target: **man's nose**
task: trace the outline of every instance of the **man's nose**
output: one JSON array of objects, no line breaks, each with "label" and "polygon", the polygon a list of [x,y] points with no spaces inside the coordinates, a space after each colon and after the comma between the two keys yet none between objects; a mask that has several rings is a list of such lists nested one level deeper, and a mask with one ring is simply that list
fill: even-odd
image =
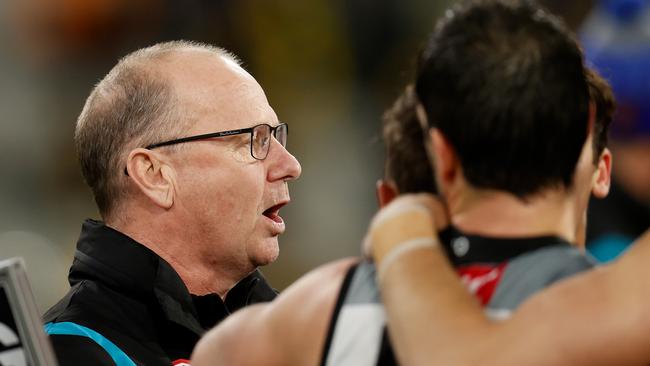
[{"label": "man's nose", "polygon": [[268,181],[285,180],[293,180],[298,178],[301,173],[301,166],[297,159],[283,146],[273,138],[269,153],[266,160],[270,163],[268,171]]}]

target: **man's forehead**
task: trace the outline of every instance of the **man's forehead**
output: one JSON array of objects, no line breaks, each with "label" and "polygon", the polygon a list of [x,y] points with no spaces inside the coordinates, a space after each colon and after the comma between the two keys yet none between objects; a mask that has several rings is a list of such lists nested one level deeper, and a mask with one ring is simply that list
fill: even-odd
[{"label": "man's forehead", "polygon": [[251,75],[242,68],[231,58],[216,54],[201,51],[180,54],[165,68],[172,79],[179,102],[191,113],[196,113],[198,118],[209,117],[215,121],[224,121],[227,125],[218,128],[239,128],[258,123],[272,123],[278,121],[275,113],[269,104],[261,87]]},{"label": "man's forehead", "polygon": [[224,64],[226,69],[241,77],[254,80],[254,78],[245,70],[233,59],[222,55],[220,57]]},{"label": "man's forehead", "polygon": [[216,53],[205,50],[187,50],[183,51],[177,51],[166,57],[156,64],[154,67],[158,67],[168,77],[178,84],[192,83],[197,84],[208,84],[212,82],[219,81],[226,83],[238,79],[251,81],[255,82],[254,78],[242,68],[232,59]]}]

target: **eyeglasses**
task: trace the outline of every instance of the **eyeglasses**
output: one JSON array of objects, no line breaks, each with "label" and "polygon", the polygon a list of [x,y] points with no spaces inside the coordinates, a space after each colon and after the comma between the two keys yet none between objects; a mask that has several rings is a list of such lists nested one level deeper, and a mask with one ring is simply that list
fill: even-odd
[{"label": "eyeglasses", "polygon": [[[270,148],[272,135],[283,147],[286,147],[288,132],[288,123],[281,123],[274,127],[267,124],[261,124],[248,128],[225,131],[211,133],[192,136],[162,142],[149,145],[144,148],[148,149],[152,149],[160,147],[195,141],[207,139],[231,136],[249,133],[251,134],[250,145],[250,152],[252,157],[257,160],[264,160],[268,155]],[[128,176],[128,172],[125,166],[124,174]]]},{"label": "eyeglasses", "polygon": [[285,148],[288,132],[288,124],[282,123],[274,127],[267,124],[260,124],[250,128],[239,129],[191,136],[153,144],[146,146],[145,149],[151,149],[183,143],[207,139],[231,136],[250,133],[251,134],[250,145],[250,152],[252,157],[258,160],[264,160],[268,155],[270,148],[272,135]]}]

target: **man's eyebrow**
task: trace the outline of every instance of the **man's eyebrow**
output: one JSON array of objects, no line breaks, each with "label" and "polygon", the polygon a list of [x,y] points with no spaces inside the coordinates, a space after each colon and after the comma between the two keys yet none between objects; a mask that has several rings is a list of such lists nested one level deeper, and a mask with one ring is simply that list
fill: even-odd
[{"label": "man's eyebrow", "polygon": [[239,140],[246,141],[247,139],[250,135],[250,133],[245,133],[241,134],[232,134],[224,135],[220,137],[218,137],[218,139],[231,140]]},{"label": "man's eyebrow", "polygon": [[261,121],[255,122],[251,124],[248,128],[252,128],[256,126],[266,124],[272,126],[270,127],[275,127],[283,123],[283,122],[279,120],[271,121],[267,120],[263,120]]},{"label": "man's eyebrow", "polygon": [[245,144],[250,144],[251,139],[252,141],[252,137],[251,133],[247,133],[245,134],[235,135],[239,138],[236,140],[238,143]]}]

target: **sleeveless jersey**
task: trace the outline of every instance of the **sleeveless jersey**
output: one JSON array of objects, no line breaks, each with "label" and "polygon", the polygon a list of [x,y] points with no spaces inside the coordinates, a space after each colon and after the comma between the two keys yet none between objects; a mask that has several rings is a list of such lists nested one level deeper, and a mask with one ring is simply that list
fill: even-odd
[{"label": "sleeveless jersey", "polygon": [[[497,319],[507,318],[511,311],[532,294],[561,279],[593,267],[595,262],[565,240],[552,236],[528,238],[490,238],[473,235],[466,235],[453,228],[449,228],[439,234],[448,257],[455,267],[463,282],[471,293],[475,295],[484,307],[488,316]],[[362,261],[348,271],[339,295],[326,341],[321,364],[338,366],[391,365],[396,364],[386,328],[386,319],[377,284],[374,264]]]}]

